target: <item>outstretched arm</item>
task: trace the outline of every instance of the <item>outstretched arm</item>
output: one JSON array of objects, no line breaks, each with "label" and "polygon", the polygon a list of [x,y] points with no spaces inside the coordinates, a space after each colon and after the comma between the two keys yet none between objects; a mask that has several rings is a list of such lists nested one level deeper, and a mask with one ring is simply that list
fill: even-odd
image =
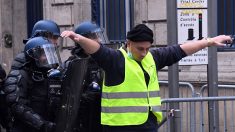
[{"label": "outstretched arm", "polygon": [[188,55],[190,55],[204,48],[212,46],[224,46],[226,42],[227,43],[231,43],[232,42],[232,38],[229,36],[224,35],[220,35],[212,38],[209,38],[197,41],[193,41],[187,42],[181,45],[180,46],[184,52]]},{"label": "outstretched arm", "polygon": [[87,52],[85,53],[91,54],[95,53],[100,48],[100,44],[99,43],[95,41],[82,36],[83,35],[76,34],[75,32],[71,31],[63,31],[61,35],[61,37],[68,37],[70,38],[77,43],[79,43],[82,48]]}]

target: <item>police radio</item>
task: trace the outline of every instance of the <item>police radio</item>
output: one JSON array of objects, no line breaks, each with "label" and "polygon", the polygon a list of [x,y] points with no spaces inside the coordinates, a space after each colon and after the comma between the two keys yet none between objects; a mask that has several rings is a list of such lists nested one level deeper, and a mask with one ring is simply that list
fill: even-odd
[{"label": "police radio", "polygon": [[51,69],[50,71],[49,69],[48,76],[48,103],[49,111],[50,111],[49,113],[56,109],[56,110],[58,109],[61,102],[62,90],[62,75],[61,71],[60,71],[57,69]]},{"label": "police radio", "polygon": [[62,73],[57,69],[53,69],[51,70],[50,70],[48,74],[49,84],[49,88],[48,93],[51,95],[53,95],[57,96],[56,95],[60,96],[61,94],[61,81]]}]

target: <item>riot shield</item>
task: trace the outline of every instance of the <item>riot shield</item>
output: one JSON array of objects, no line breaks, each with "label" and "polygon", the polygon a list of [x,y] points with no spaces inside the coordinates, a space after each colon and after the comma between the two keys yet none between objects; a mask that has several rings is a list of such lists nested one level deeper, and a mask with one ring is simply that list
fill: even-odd
[{"label": "riot shield", "polygon": [[61,106],[58,112],[58,114],[56,118],[56,132],[74,132],[77,126],[76,121],[77,116],[79,107],[80,107],[80,100],[83,89],[83,82],[85,74],[87,70],[87,65],[89,57],[84,58],[80,58],[77,57],[65,62],[65,73],[63,78],[62,87],[62,93]]}]

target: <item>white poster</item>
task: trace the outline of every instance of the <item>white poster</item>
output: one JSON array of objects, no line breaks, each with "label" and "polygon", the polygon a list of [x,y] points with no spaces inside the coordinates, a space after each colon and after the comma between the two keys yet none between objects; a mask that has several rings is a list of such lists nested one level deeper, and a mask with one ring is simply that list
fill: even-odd
[{"label": "white poster", "polygon": [[177,0],[177,8],[207,8],[207,0]]},{"label": "white poster", "polygon": [[208,34],[207,27],[208,27],[207,22],[207,10],[205,9],[200,9],[196,10],[178,10],[177,12],[178,26],[178,43],[183,43],[187,41],[200,40],[208,36],[207,32]]},{"label": "white poster", "polygon": [[[178,0],[177,7],[178,7],[177,12],[177,22],[178,40],[178,44],[182,44],[188,41],[193,41],[200,40],[207,37],[208,36],[208,32],[207,9],[204,7],[207,7],[207,1],[205,0]],[[201,50],[196,53],[192,55],[182,59],[179,63],[179,65],[195,65],[208,64],[208,52],[207,48],[202,50]]]}]

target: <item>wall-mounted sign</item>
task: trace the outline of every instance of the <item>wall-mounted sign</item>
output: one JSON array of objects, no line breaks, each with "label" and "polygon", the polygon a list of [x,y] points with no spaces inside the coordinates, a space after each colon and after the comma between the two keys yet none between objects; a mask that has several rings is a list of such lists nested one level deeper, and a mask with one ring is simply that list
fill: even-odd
[{"label": "wall-mounted sign", "polygon": [[[182,44],[188,41],[191,41],[200,40],[208,36],[208,32],[207,11],[207,0],[178,0],[177,3],[177,19],[178,43]],[[179,63],[179,65],[193,65],[208,64],[208,52],[207,48],[205,48],[190,56],[183,58]]]},{"label": "wall-mounted sign", "polygon": [[177,0],[177,8],[207,8],[207,0]]}]

